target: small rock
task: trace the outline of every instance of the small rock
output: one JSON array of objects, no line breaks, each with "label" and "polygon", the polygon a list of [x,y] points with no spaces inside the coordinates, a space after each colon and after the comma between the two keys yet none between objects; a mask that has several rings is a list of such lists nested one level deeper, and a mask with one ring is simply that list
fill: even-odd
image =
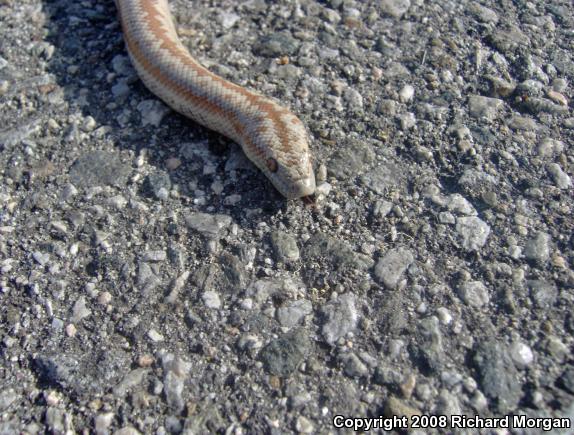
[{"label": "small rock", "polygon": [[399,185],[402,178],[400,170],[395,164],[386,162],[388,163],[382,163],[377,167],[361,176],[361,181],[363,185],[372,190],[377,194],[384,195],[386,191]]},{"label": "small rock", "polygon": [[503,106],[503,101],[499,99],[475,95],[471,95],[468,100],[469,106],[469,112],[471,116],[478,119],[483,118],[489,120],[493,120],[497,116],[499,109]]},{"label": "small rock", "polygon": [[97,415],[94,420],[95,431],[96,435],[108,435],[109,429],[113,421],[114,415],[113,411],[101,414]]},{"label": "small rock", "polygon": [[299,42],[287,32],[280,32],[263,37],[253,48],[253,49],[256,54],[267,57],[276,57],[294,55],[299,46]]},{"label": "small rock", "polygon": [[274,231],[271,235],[271,241],[278,261],[291,262],[299,260],[300,254],[296,239],[289,234],[282,231]]},{"label": "small rock", "polygon": [[168,199],[169,195],[169,191],[172,186],[171,179],[168,173],[162,171],[158,171],[148,175],[145,182],[147,187],[153,194],[156,198],[164,201]]},{"label": "small rock", "polygon": [[303,416],[298,416],[296,421],[295,428],[296,429],[298,433],[305,434],[310,434],[314,433],[314,428],[315,430],[313,423],[305,417]]},{"label": "small rock", "polygon": [[411,5],[411,0],[382,0],[379,2],[379,6],[383,14],[389,15],[395,18],[400,18],[407,12]]},{"label": "small rock", "polygon": [[483,283],[479,281],[470,281],[464,283],[458,287],[458,293],[462,300],[468,305],[476,308],[480,308],[489,302],[489,296],[488,291]]},{"label": "small rock", "polygon": [[158,331],[154,329],[150,329],[147,334],[150,339],[155,342],[159,342],[164,341],[164,337]]},{"label": "small rock", "polygon": [[561,189],[568,189],[572,187],[572,181],[570,176],[564,172],[560,166],[556,163],[549,163],[546,168],[552,177],[557,187]]},{"label": "small rock", "polygon": [[70,319],[71,322],[76,323],[80,322],[83,319],[89,316],[91,312],[86,306],[86,301],[85,297],[81,296],[77,300],[74,305],[72,311],[72,315]]},{"label": "small rock", "polygon": [[551,283],[547,281],[541,280],[528,280],[526,284],[530,292],[530,296],[533,301],[535,306],[541,308],[549,308],[553,306],[556,302],[559,294],[556,286]]},{"label": "small rock", "polygon": [[520,369],[524,369],[528,367],[532,363],[534,359],[534,355],[530,347],[523,343],[518,341],[514,341],[510,346],[509,351],[510,355],[516,366]]},{"label": "small rock", "polygon": [[308,315],[312,313],[312,306],[311,302],[305,299],[294,301],[289,305],[284,307],[277,308],[276,315],[278,321],[282,326],[290,328],[299,324],[302,319]]},{"label": "small rock", "polygon": [[345,293],[335,300],[328,303],[323,307],[322,312],[325,318],[324,322],[321,329],[322,334],[328,344],[333,344],[355,329],[358,319],[358,313],[355,307],[355,296],[351,293]]},{"label": "small rock", "polygon": [[260,353],[260,358],[264,364],[266,369],[270,374],[278,376],[287,377],[296,370],[308,351],[310,342],[304,330],[299,329],[288,333],[269,343]]},{"label": "small rock", "polygon": [[413,416],[418,416],[422,415],[421,411],[408,405],[404,402],[394,396],[390,396],[385,403],[383,410],[384,417],[391,418],[397,416],[405,416],[408,418],[409,422]]},{"label": "small rock", "polygon": [[220,297],[218,293],[214,291],[207,291],[202,294],[202,299],[206,307],[213,309],[219,309],[222,305]]},{"label": "small rock", "polygon": [[534,237],[527,241],[524,250],[524,256],[528,259],[542,264],[547,262],[550,256],[550,250],[551,238],[549,234],[542,232],[538,232]]},{"label": "small rock", "polygon": [[404,273],[414,260],[414,256],[410,250],[403,247],[390,250],[379,260],[375,268],[375,277],[385,285],[389,289],[395,289],[402,279]]},{"label": "small rock", "polygon": [[539,127],[537,123],[531,118],[515,115],[510,118],[508,122],[508,126],[513,130],[532,131],[538,130]]},{"label": "small rock", "polygon": [[141,102],[136,106],[141,115],[142,126],[151,125],[155,127],[159,127],[163,119],[171,110],[167,106],[157,99],[149,99]]},{"label": "small rock", "polygon": [[405,85],[399,92],[399,100],[403,103],[407,103],[409,102],[413,99],[415,91],[414,87],[410,85]]},{"label": "small rock", "polygon": [[470,251],[477,251],[485,245],[490,232],[490,226],[477,217],[472,216],[470,217],[457,217],[456,230],[462,238],[462,245],[465,250]]},{"label": "small rock", "polygon": [[233,221],[230,216],[221,214],[211,214],[205,213],[193,212],[186,215],[185,218],[186,225],[190,228],[209,238],[219,238],[231,225]]},{"label": "small rock", "polygon": [[482,390],[487,397],[491,399],[495,408],[501,413],[507,413],[515,409],[519,402],[522,396],[522,387],[519,380],[520,376],[507,349],[501,344],[493,339],[490,339],[479,344],[474,355],[473,360],[478,372],[479,382]]},{"label": "small rock", "polygon": [[564,389],[571,393],[574,393],[574,368],[570,367],[565,370],[559,379],[559,380],[558,384]]},{"label": "small rock", "polygon": [[89,187],[107,185],[123,186],[127,183],[131,168],[123,164],[117,154],[103,151],[91,151],[79,157],[70,169],[70,180],[75,186],[82,187]]},{"label": "small rock", "polygon": [[353,353],[348,354],[343,354],[340,358],[343,363],[345,372],[348,376],[356,378],[361,377],[368,375],[368,367]]},{"label": "small rock", "polygon": [[137,386],[141,385],[145,377],[149,371],[149,369],[143,368],[139,368],[133,370],[126,374],[122,380],[118,384],[113,387],[113,394],[119,397],[123,398],[128,392],[133,390]]}]

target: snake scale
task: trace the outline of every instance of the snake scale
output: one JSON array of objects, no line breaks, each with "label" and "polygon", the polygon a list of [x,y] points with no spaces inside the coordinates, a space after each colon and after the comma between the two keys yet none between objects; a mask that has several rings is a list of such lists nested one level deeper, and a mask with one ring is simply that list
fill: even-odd
[{"label": "snake scale", "polygon": [[270,99],[223,79],[202,66],[189,52],[179,39],[167,0],[116,0],[125,41],[130,58],[141,79],[150,90],[176,111],[206,127],[227,136],[241,146],[246,156],[267,176],[278,191],[288,199],[303,197],[313,194],[315,190],[315,179],[310,157],[307,132],[301,120],[291,112]]}]

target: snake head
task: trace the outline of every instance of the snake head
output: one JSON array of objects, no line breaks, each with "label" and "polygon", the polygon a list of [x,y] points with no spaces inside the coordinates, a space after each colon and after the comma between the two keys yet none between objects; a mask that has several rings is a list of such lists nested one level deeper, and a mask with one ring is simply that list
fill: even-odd
[{"label": "snake head", "polygon": [[314,173],[312,167],[308,150],[301,154],[295,159],[283,160],[279,160],[275,157],[266,157],[264,172],[278,191],[288,199],[294,199],[311,195],[315,192],[316,186]]},{"label": "snake head", "polygon": [[314,172],[312,166],[308,143],[308,135],[302,122],[291,112],[275,104],[272,109],[266,110],[267,116],[258,118],[249,132],[250,140],[241,145],[246,154],[270,180],[277,190],[288,199],[294,199],[311,195],[315,192],[316,186]]}]

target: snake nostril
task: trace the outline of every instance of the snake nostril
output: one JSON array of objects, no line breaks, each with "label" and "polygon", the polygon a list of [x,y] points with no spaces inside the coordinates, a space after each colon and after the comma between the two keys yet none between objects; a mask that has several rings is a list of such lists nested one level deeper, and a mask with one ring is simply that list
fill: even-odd
[{"label": "snake nostril", "polygon": [[277,172],[278,168],[278,164],[276,160],[273,158],[268,158],[266,161],[266,165],[270,172],[271,171],[273,173]]}]

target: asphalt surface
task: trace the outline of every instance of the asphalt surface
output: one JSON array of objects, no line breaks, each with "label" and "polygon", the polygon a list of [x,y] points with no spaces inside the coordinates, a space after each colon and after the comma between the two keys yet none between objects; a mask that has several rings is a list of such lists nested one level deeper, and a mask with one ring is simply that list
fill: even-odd
[{"label": "asphalt surface", "polygon": [[112,0],[0,0],[0,434],[336,433],[374,423],[395,433],[432,433],[476,433],[475,425],[499,425],[481,433],[573,433],[574,408],[574,239],[573,235],[574,113],[574,10],[570,1],[426,1],[420,0],[170,1],[182,40],[202,63],[225,78],[274,98],[292,109],[308,127],[319,188],[313,204],[284,200],[232,142],[172,112],[142,85],[128,61]]}]

